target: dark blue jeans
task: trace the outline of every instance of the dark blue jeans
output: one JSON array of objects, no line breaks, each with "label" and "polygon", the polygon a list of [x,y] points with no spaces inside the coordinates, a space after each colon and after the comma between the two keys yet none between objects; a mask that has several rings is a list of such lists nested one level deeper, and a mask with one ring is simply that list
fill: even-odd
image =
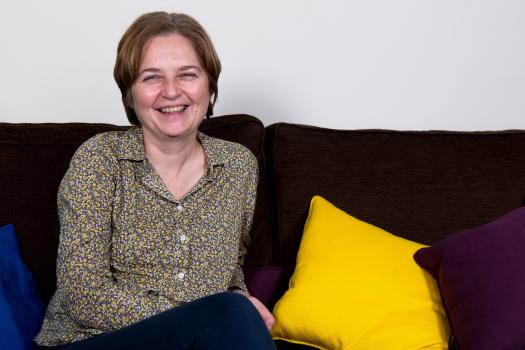
[{"label": "dark blue jeans", "polygon": [[168,350],[211,349],[223,350],[227,349],[258,350],[275,349],[274,343],[259,313],[246,297],[236,293],[226,292],[199,299],[166,311],[118,330],[98,335],[88,339],[59,347],[60,350],[89,350],[94,349],[131,350],[135,349]]}]

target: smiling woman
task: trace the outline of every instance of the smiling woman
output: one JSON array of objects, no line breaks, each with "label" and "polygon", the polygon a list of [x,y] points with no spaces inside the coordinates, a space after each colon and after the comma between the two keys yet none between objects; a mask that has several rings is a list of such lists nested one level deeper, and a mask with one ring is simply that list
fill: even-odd
[{"label": "smiling woman", "polygon": [[[145,143],[155,139],[159,143],[170,137],[188,135],[194,138],[197,128],[206,112],[210,99],[208,79],[190,42],[180,34],[173,33],[154,37],[149,40],[144,48],[142,61],[137,79],[131,88],[131,95],[128,102],[130,107],[135,111],[143,130]],[[145,149],[148,150],[148,142]]]},{"label": "smiling woman", "polygon": [[217,95],[217,81],[221,70],[220,63],[209,37],[199,23],[187,15],[157,12],[143,15],[132,24],[119,43],[114,73],[129,121],[134,125],[130,130],[99,134],[82,145],[75,154],[58,191],[58,205],[61,229],[57,263],[57,289],[49,305],[42,328],[35,341],[41,346],[71,350],[84,349],[275,349],[269,332],[275,320],[263,304],[246,291],[242,270],[255,203],[258,172],[256,159],[244,146],[210,137],[197,131],[201,121],[212,114]]},{"label": "smiling woman", "polygon": [[138,77],[141,67],[143,55],[148,42],[155,36],[166,35],[176,33],[184,37],[190,44],[199,61],[201,67],[207,75],[209,92],[212,97],[205,115],[209,117],[213,114],[213,107],[217,99],[218,89],[217,83],[221,70],[221,64],[209,36],[199,23],[189,16],[182,14],[170,14],[162,12],[156,12],[138,18],[123,36],[118,46],[116,63],[114,69],[114,76],[122,95],[123,103],[129,120],[133,125],[138,125],[136,114],[128,104],[130,97],[131,87]]}]

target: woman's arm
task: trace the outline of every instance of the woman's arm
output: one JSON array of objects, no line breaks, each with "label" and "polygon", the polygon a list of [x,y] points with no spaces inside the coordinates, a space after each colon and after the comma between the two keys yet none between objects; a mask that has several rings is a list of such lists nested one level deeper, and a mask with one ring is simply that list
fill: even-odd
[{"label": "woman's arm", "polygon": [[235,272],[230,285],[230,290],[244,294],[247,297],[257,310],[261,316],[268,329],[270,332],[275,322],[274,317],[264,304],[257,299],[249,294],[244,282],[243,265],[244,257],[246,253],[250,238],[249,233],[251,228],[256,199],[258,176],[258,164],[256,158],[250,153],[248,164],[248,175],[246,179],[246,191],[245,196],[246,200],[244,205],[243,216],[243,224],[240,242],[238,260]]},{"label": "woman's arm", "polygon": [[244,178],[245,186],[244,201],[241,215],[243,220],[240,239],[239,243],[238,258],[237,264],[231,281],[229,289],[236,291],[243,291],[243,294],[249,295],[244,281],[243,266],[244,260],[250,241],[250,231],[253,219],[253,215],[255,207],[258,177],[258,164],[256,158],[248,150],[247,152],[248,156],[246,157],[247,161],[245,166],[247,170],[245,180]]},{"label": "woman's arm", "polygon": [[83,144],[76,153],[60,186],[58,194],[58,205],[61,231],[57,262],[57,287],[66,293],[68,311],[77,323],[85,327],[106,331],[117,329],[152,315],[158,311],[157,299],[147,296],[147,292],[119,286],[112,276],[110,260],[112,229],[112,206],[115,187],[115,175],[117,171],[117,161],[108,150],[109,146],[101,137],[96,137]]}]

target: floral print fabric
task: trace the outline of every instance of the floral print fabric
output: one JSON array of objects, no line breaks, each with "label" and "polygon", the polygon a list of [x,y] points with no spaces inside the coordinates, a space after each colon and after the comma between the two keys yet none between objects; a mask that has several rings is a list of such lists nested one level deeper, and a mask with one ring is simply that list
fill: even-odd
[{"label": "floral print fabric", "polygon": [[171,194],[145,156],[141,128],[134,127],[129,130],[102,133],[85,142],[76,152],[58,190],[58,205],[61,228],[57,264],[57,289],[49,305],[41,331],[35,340],[41,345],[53,346],[81,340],[93,335],[115,330],[191,300],[227,290],[246,290],[243,279],[242,264],[249,240],[248,236],[253,216],[258,175],[257,160],[244,146],[198,134],[207,159],[207,171],[194,188],[178,201]]}]

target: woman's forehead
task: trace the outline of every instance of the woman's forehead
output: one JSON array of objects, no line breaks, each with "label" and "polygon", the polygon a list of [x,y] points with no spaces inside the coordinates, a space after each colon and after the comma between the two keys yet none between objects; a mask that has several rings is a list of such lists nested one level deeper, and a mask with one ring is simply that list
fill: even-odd
[{"label": "woman's forehead", "polygon": [[155,36],[148,40],[144,46],[143,49],[141,61],[141,68],[147,65],[156,64],[167,64],[172,63],[180,65],[201,67],[200,60],[190,40],[178,33],[170,33]]}]

